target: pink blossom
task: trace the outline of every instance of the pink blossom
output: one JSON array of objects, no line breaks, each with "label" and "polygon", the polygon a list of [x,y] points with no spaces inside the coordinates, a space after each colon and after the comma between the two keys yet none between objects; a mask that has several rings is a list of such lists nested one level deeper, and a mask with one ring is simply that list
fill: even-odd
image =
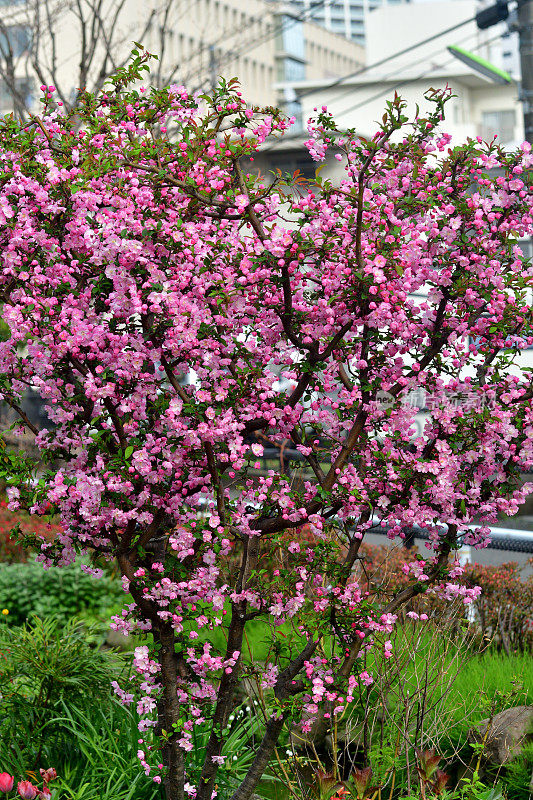
[{"label": "pink blossom", "polygon": [[[464,583],[458,565],[442,566],[459,542],[484,547],[496,518],[515,513],[532,488],[508,479],[533,470],[533,414],[530,379],[519,367],[533,344],[530,309],[519,288],[531,283],[532,271],[516,242],[533,234],[533,197],[524,188],[533,157],[527,144],[512,154],[476,142],[451,154],[440,126],[447,90],[435,97],[436,108],[412,122],[408,148],[389,119],[367,141],[337,127],[327,108],[317,108],[307,127],[311,159],[324,161],[332,144],[343,153],[340,179],[270,183],[244,166],[289,129],[291,121],[273,109],[250,108],[231,86],[202,99],[178,85],[152,93],[121,84],[121,91],[96,97],[73,118],[47,104],[38,125],[0,129],[0,233],[0,291],[8,338],[0,343],[1,397],[16,412],[31,385],[46,405],[51,427],[40,430],[20,413],[17,434],[26,428],[48,469],[35,479],[17,460],[10,467],[9,507],[61,517],[61,530],[38,554],[44,566],[72,564],[79,552],[118,562],[127,599],[111,626],[137,640],[130,673],[112,686],[124,704],[135,702],[140,719],[139,762],[146,775],[158,777],[169,754],[166,702],[173,696],[179,748],[193,750],[198,727],[229,716],[236,683],[244,676],[269,692],[290,692],[290,704],[308,732],[327,706],[337,716],[372,679],[360,659],[377,646],[390,659],[401,605],[383,605],[364,575],[357,549],[374,525],[383,525],[392,541],[419,524],[428,533],[427,555],[404,566],[400,584],[447,602],[476,603],[479,590]],[[265,628],[266,662],[249,664],[248,631],[256,617]],[[223,758],[217,755],[204,766],[212,779],[197,787],[187,775],[186,793],[204,800]],[[410,610],[409,619],[425,621],[428,615]],[[272,719],[282,719],[283,699]]]},{"label": "pink blossom", "polygon": [[14,782],[14,778],[6,772],[2,772],[4,773],[0,773],[0,791],[6,793],[11,791],[13,787]]},{"label": "pink blossom", "polygon": [[24,798],[24,800],[33,800],[38,794],[38,789],[28,780],[18,782],[17,787],[17,792],[21,798]]}]

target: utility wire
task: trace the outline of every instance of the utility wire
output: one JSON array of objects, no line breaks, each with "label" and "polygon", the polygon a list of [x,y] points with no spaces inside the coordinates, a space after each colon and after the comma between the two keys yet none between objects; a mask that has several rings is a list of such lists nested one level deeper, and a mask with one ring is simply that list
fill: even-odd
[{"label": "utility wire", "polygon": [[[340,116],[352,112],[361,108],[377,99],[394,91],[401,87],[430,75],[436,69],[432,68],[414,76],[406,79],[373,95],[370,97],[338,112]],[[495,41],[500,38],[500,33],[494,37],[473,47],[472,51],[478,50],[482,47]],[[443,63],[442,69],[457,60],[453,57]],[[407,66],[413,66],[420,62],[415,62]]]},{"label": "utility wire", "polygon": [[[247,42],[244,46],[238,49],[227,52],[224,58],[218,59],[217,66],[219,66],[225,62],[233,60],[239,57],[250,50],[268,41],[276,36],[280,33],[292,27],[297,23],[303,21],[307,21],[312,13],[318,8],[324,6],[326,0],[316,0],[311,5],[296,16],[291,16],[288,22],[284,21],[277,25],[273,26],[271,31]],[[200,67],[187,75],[185,79],[190,80],[204,70]],[[212,47],[227,36],[223,36],[206,46],[208,48]],[[234,36],[241,31],[232,31],[231,35]],[[247,29],[250,24],[246,24],[241,30]],[[192,61],[193,57],[187,60]]]},{"label": "utility wire", "polygon": [[[431,53],[407,64],[403,69],[410,69],[419,64],[426,62],[430,59],[435,59],[441,54],[446,52],[448,46],[444,45]],[[335,103],[347,94],[353,93],[355,87],[352,84],[335,95],[328,104],[328,110],[330,103]],[[474,32],[454,42],[457,45],[465,44],[476,37],[476,33]],[[384,81],[392,77],[396,71],[378,77],[380,82]],[[495,39],[491,39],[473,47],[474,50],[491,43]],[[297,95],[299,97],[305,95]],[[314,92],[318,91],[315,88]],[[494,38],[499,38],[499,34],[498,36]]]},{"label": "utility wire", "polygon": [[[350,79],[376,68],[400,56],[411,52],[416,49],[460,28],[474,21],[477,17],[473,16],[461,22],[447,28],[408,47],[402,49],[384,58],[372,63],[353,72],[340,77],[320,88],[324,91],[335,87]],[[316,92],[316,87],[299,93],[298,96],[300,98]]]},{"label": "utility wire", "polygon": [[[379,98],[390,94],[400,88],[404,86],[428,76],[434,71],[434,67],[417,75],[408,78],[384,89],[365,99],[345,109],[339,110],[338,115],[341,116],[359,109]],[[501,33],[484,42],[479,44],[472,48],[473,52],[501,38]],[[277,142],[261,149],[261,153],[269,152],[276,146]],[[408,69],[416,65],[426,58],[407,63],[405,68]],[[440,68],[444,68],[455,61],[454,56],[443,63]],[[443,48],[434,52],[434,56],[445,50]],[[470,36],[459,41],[465,42]]]}]

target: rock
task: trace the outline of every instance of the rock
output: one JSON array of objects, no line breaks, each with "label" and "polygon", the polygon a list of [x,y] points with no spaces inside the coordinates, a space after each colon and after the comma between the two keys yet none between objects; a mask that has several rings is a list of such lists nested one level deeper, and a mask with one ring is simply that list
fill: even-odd
[{"label": "rock", "polygon": [[[507,709],[495,715],[490,726],[485,741],[483,756],[486,760],[496,765],[504,765],[520,754],[525,741],[533,738],[533,706],[519,706]],[[487,732],[489,720],[485,719],[469,732],[468,737],[470,742],[477,743],[482,742]]]},{"label": "rock", "polygon": [[121,632],[110,629],[107,634],[105,644],[109,647],[118,648],[116,649],[127,651],[132,649],[132,637],[122,634]]}]

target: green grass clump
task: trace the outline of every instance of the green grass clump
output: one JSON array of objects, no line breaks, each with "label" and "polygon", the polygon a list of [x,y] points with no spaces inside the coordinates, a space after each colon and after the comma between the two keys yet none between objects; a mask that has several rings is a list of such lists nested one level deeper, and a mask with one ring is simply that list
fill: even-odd
[{"label": "green grass clump", "polygon": [[57,618],[45,620],[34,618],[30,624],[20,628],[0,625],[0,769],[16,776],[18,781],[28,775],[33,781],[40,768],[55,767],[59,777],[53,785],[56,800],[155,800],[162,797],[160,788],[141,771],[137,756],[139,734],[136,708],[126,708],[119,703],[111,687],[111,681],[128,672],[125,658],[92,648],[85,626],[73,619],[64,626]]},{"label": "green grass clump", "polygon": [[469,728],[488,716],[491,710],[497,713],[508,707],[533,703],[533,669],[531,655],[526,653],[507,655],[489,650],[485,652],[467,657],[462,665],[446,699],[446,705],[454,712],[453,724],[458,737],[466,736]]}]

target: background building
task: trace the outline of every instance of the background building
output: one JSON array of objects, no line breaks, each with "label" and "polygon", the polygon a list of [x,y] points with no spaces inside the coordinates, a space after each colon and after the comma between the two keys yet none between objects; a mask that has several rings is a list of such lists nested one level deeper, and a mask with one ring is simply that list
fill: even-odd
[{"label": "background building", "polygon": [[[366,65],[339,79],[310,79],[279,84],[279,90],[292,97],[303,122],[312,116],[316,107],[327,106],[340,128],[350,128],[369,138],[375,133],[386,103],[397,91],[407,102],[410,115],[414,112],[417,104],[423,109],[427,105],[423,94],[431,87],[441,90],[450,85],[455,96],[446,104],[447,114],[443,129],[452,134],[455,142],[461,142],[471,135],[491,140],[495,134],[503,144],[510,147],[522,141],[524,135],[522,107],[519,99],[518,62],[516,56],[510,65],[515,67],[504,83],[496,77],[487,77],[458,60],[447,48],[452,45],[460,46],[502,68],[508,67],[507,46],[516,54],[515,34],[501,39],[507,28],[504,23],[486,31],[478,30],[474,17],[479,7],[475,0],[427,0],[379,7],[368,15]],[[310,157],[304,145],[307,136],[303,125],[293,127],[291,133],[278,142],[267,144],[260,155],[255,156],[254,168],[266,176],[276,168],[292,173],[297,168],[309,179],[314,176],[317,165]],[[342,165],[334,157],[334,150],[330,148],[321,176],[333,180],[344,174]]]},{"label": "background building", "polygon": [[480,136],[491,139],[496,133],[502,143],[510,146],[523,139],[523,121],[517,81],[510,75],[505,83],[498,76],[488,77],[459,61],[447,48],[456,45],[488,60],[500,68],[505,64],[500,30],[479,31],[474,20],[478,6],[475,0],[434,0],[434,2],[415,3],[377,8],[368,16],[367,39],[367,66],[341,81],[309,80],[294,83],[289,86],[300,102],[303,119],[311,116],[315,107],[327,105],[341,128],[354,128],[364,136],[374,134],[386,101],[397,92],[408,102],[408,113],[413,113],[417,104],[424,108],[424,93],[430,87],[438,89],[450,86],[455,96],[448,102],[446,120],[443,126],[458,141],[463,141],[469,136]]},{"label": "background building", "polygon": [[305,11],[309,17],[327,29],[340,34],[362,45],[365,45],[365,21],[369,12],[381,5],[394,5],[400,3],[410,2],[410,0],[290,0],[291,5],[300,11]]},{"label": "background building", "polygon": [[290,112],[297,111],[291,93],[274,86],[294,81],[329,79],[354,70],[364,62],[363,51],[359,45],[307,19],[308,14],[283,3],[262,0],[194,0],[102,0],[96,4],[86,0],[71,5],[58,0],[0,0],[0,113],[14,110],[20,114],[35,108],[40,84],[55,85],[66,107],[75,104],[79,87],[100,89],[109,75],[126,61],[135,41],[161,57],[149,79],[155,84],[183,83],[190,90],[205,89],[217,82],[218,76],[239,77],[246,100],[261,105],[287,105]]}]

